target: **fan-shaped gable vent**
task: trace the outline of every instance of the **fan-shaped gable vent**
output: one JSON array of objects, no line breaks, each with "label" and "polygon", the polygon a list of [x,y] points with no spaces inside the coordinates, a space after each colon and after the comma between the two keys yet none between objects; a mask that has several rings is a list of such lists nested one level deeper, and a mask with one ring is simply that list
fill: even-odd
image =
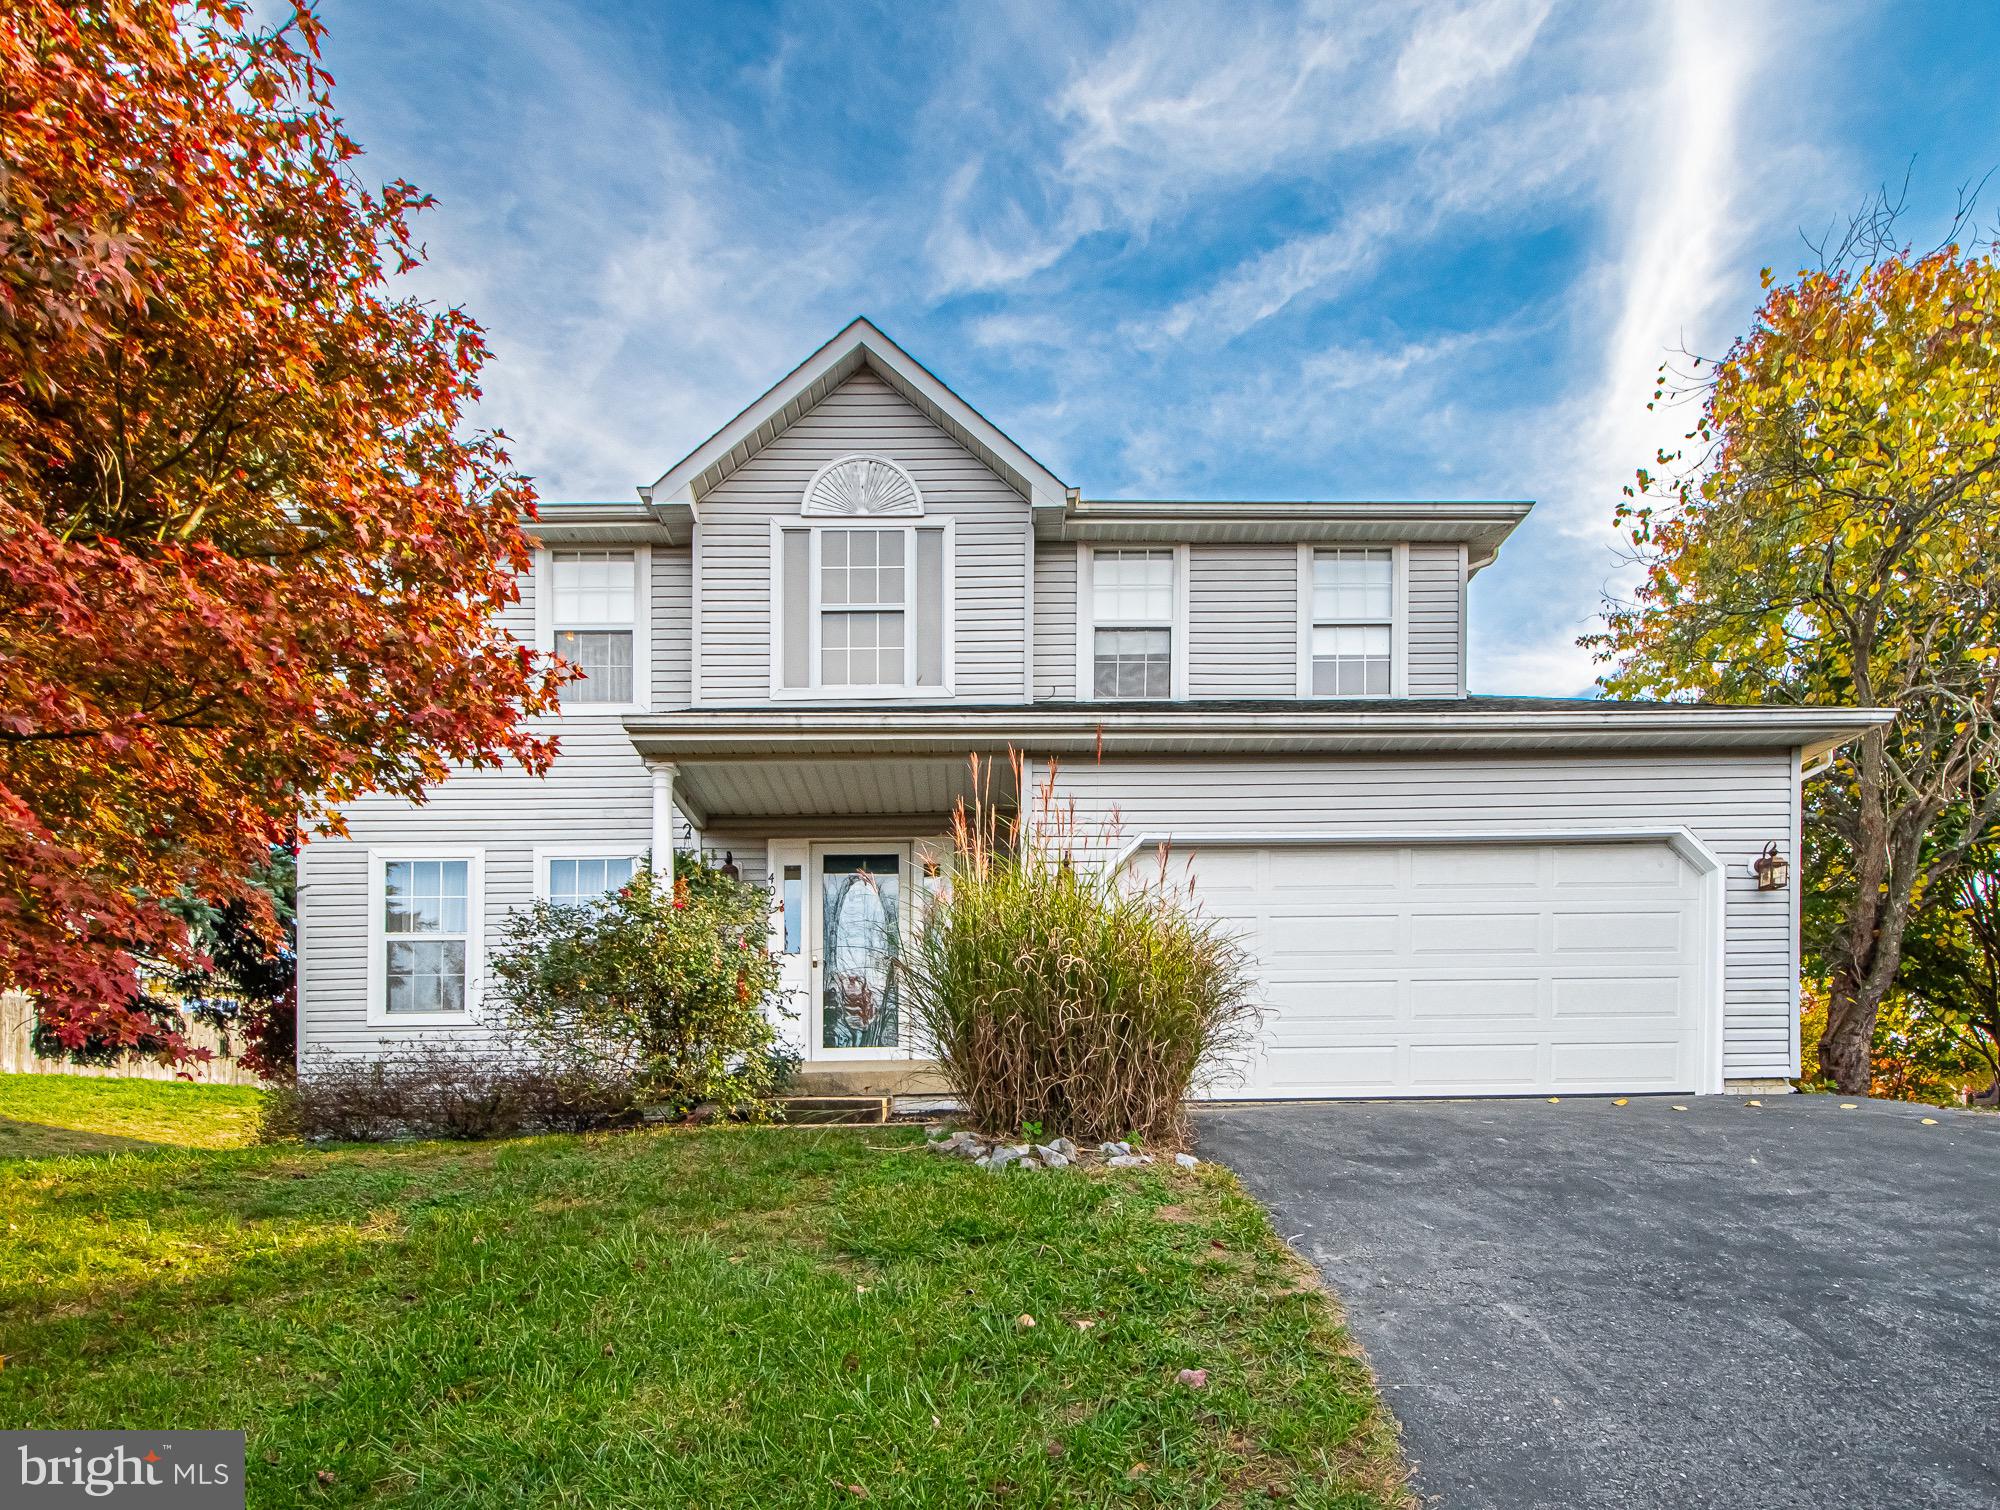
[{"label": "fan-shaped gable vent", "polygon": [[916,516],[924,513],[920,491],[907,473],[893,461],[876,455],[857,454],[840,457],[818,470],[804,492],[803,515],[846,516]]}]

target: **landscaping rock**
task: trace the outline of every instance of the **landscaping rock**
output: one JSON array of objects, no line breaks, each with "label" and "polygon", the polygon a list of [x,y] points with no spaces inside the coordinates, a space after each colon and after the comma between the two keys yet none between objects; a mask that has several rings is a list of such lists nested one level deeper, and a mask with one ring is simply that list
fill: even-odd
[{"label": "landscaping rock", "polygon": [[1154,1161],[1150,1155],[1126,1153],[1109,1157],[1106,1161],[1107,1167],[1120,1168],[1148,1166]]},{"label": "landscaping rock", "polygon": [[1041,1161],[1032,1156],[1022,1158],[1018,1162],[1018,1167],[1023,1170],[1041,1170],[1044,1166]]},{"label": "landscaping rock", "polygon": [[1065,1137],[1052,1138],[1046,1147],[1068,1159],[1074,1159],[1077,1155],[1079,1149],[1073,1141]]},{"label": "landscaping rock", "polygon": [[1097,1151],[1108,1159],[1123,1156],[1130,1156],[1133,1152],[1131,1144],[1121,1141],[1109,1141],[1100,1144]]},{"label": "landscaping rock", "polygon": [[1201,1162],[1196,1156],[1186,1153],[1179,1153],[1174,1156],[1174,1161],[1177,1166],[1186,1169],[1193,1169]]}]

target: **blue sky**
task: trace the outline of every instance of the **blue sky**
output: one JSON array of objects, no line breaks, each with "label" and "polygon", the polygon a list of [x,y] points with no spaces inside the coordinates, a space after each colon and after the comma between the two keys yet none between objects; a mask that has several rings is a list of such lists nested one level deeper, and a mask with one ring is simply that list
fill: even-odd
[{"label": "blue sky", "polygon": [[1609,521],[1621,487],[1680,426],[1645,409],[1657,363],[1674,347],[1718,354],[1756,306],[1758,267],[1807,261],[1803,240],[1909,172],[1912,234],[1941,227],[1961,186],[2000,164],[2000,5],[1702,0],[1607,4],[1557,0],[1073,5],[1037,0],[910,4],[567,4],[560,0],[327,0],[328,61],[370,177],[406,177],[435,194],[419,291],[470,308],[493,336],[482,422],[504,428],[547,498],[622,498],[655,476],[856,314],[867,314],[1086,496],[1221,498],[1533,497],[1539,509],[1473,589],[1473,689],[1480,692],[1575,693],[1593,674],[1575,639],[1623,577]]}]

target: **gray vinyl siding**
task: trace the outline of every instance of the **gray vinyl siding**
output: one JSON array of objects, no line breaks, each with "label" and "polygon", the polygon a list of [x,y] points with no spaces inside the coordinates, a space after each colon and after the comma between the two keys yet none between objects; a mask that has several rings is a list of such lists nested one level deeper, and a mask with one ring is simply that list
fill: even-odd
[{"label": "gray vinyl siding", "polygon": [[1066,700],[1076,697],[1078,548],[1070,543],[1050,543],[1037,547],[1034,564],[1034,697],[1038,700]]},{"label": "gray vinyl siding", "polygon": [[1463,615],[1463,546],[1413,543],[1408,549],[1407,690],[1411,697],[1450,697],[1464,694],[1461,623]]},{"label": "gray vinyl siding", "polygon": [[1297,694],[1300,633],[1299,552],[1294,545],[1197,545],[1189,549],[1188,620],[1188,690],[1191,697],[1291,696]]},{"label": "gray vinyl siding", "polygon": [[1758,892],[1750,866],[1767,842],[1795,831],[1793,755],[1779,750],[1770,754],[1666,755],[1643,758],[1502,757],[1079,762],[1059,769],[1058,798],[1075,798],[1085,845],[1106,852],[1143,835],[1169,834],[1183,843],[1247,833],[1298,836],[1385,832],[1421,836],[1500,830],[1546,833],[1687,827],[1724,866],[1724,1073],[1726,1080],[1796,1075],[1795,1023],[1796,923],[1787,894]]},{"label": "gray vinyl siding", "polygon": [[926,519],[952,521],[954,536],[954,698],[968,702],[1020,702],[1026,638],[1023,605],[1027,587],[1027,501],[873,373],[857,373],[698,501],[700,560],[698,701],[715,706],[771,700],[771,521],[798,518],[804,490],[816,471],[840,455],[859,452],[885,455],[907,469],[923,495]]},{"label": "gray vinyl siding", "polygon": [[628,843],[638,855],[651,846],[651,779],[616,718],[566,718],[544,724],[560,733],[561,751],[546,777],[532,777],[513,766],[484,770],[459,769],[419,806],[380,796],[366,797],[344,808],[349,837],[316,839],[302,850],[300,944],[303,975],[300,1030],[302,1059],[321,1053],[373,1051],[379,1040],[438,1035],[478,1038],[464,1029],[394,1029],[368,1023],[366,998],[370,907],[368,853],[372,847],[483,848],[484,940],[490,948],[506,913],[534,899],[534,847]]},{"label": "gray vinyl siding", "polygon": [[692,571],[690,550],[653,546],[650,615],[652,673],[652,705],[656,709],[684,706],[692,699]]}]

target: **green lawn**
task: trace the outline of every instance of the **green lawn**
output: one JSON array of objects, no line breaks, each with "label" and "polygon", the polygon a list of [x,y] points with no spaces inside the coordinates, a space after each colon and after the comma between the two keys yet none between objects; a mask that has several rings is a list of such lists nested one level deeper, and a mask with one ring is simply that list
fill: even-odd
[{"label": "green lawn", "polygon": [[261,1092],[255,1088],[46,1074],[0,1074],[0,1159],[182,1147],[215,1148],[239,1147],[255,1141]]},{"label": "green lawn", "polygon": [[[248,1428],[251,1505],[680,1506],[1398,1505],[1403,1491],[1392,1427],[1329,1305],[1226,1171],[992,1174],[922,1152],[913,1131],[719,1129],[390,1147],[271,1147],[14,1160],[0,1170],[0,1427],[147,1425]],[[145,1084],[133,1100],[189,1089],[225,1110],[183,1138],[214,1140],[242,1105],[234,1092]],[[171,1131],[123,1105],[117,1136],[163,1144]],[[1205,1390],[1176,1382],[1182,1368],[1206,1368]]]}]

